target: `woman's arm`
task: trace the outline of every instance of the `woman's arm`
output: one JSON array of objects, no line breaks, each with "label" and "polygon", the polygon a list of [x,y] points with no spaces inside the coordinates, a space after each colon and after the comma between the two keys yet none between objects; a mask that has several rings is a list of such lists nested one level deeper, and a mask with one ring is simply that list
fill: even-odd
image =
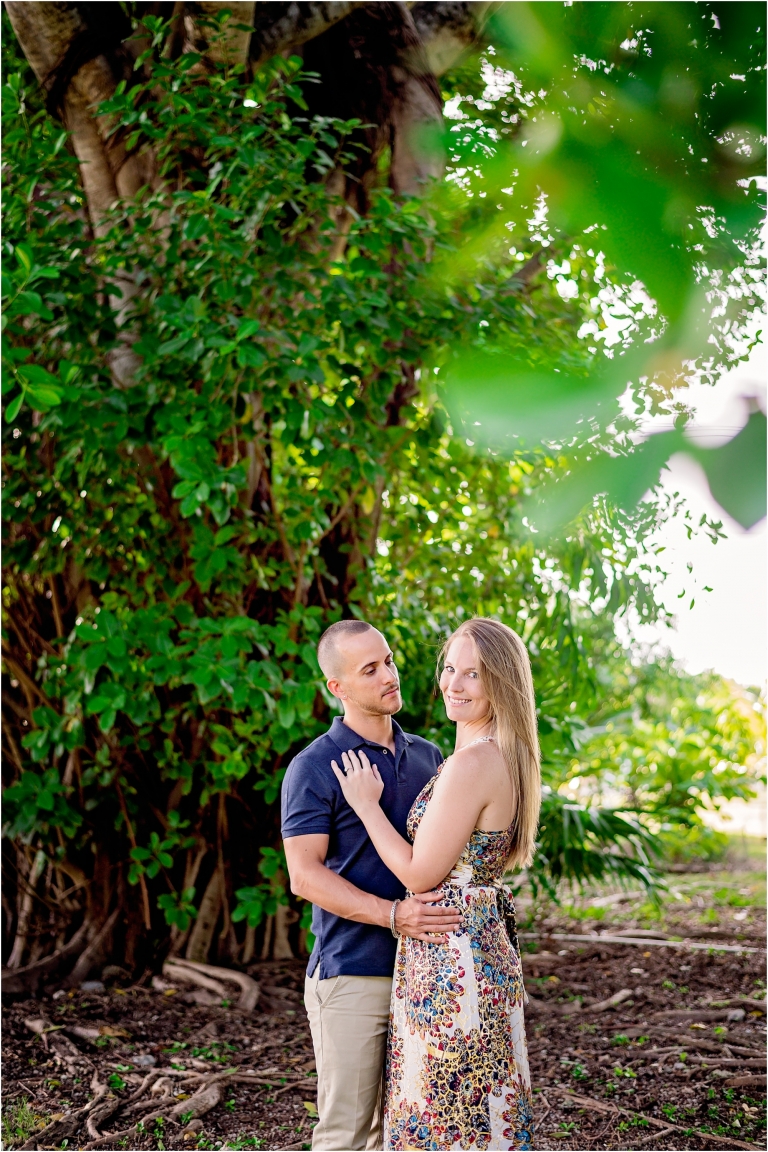
[{"label": "woman's arm", "polygon": [[384,786],[375,765],[371,765],[365,753],[353,752],[341,753],[346,775],[334,760],[331,765],[346,799],[362,821],[378,854],[387,866],[408,889],[415,892],[429,890],[445,878],[454,866],[476,825],[478,816],[487,803],[488,779],[481,757],[465,754],[453,757],[445,766],[417,833],[413,846],[397,833],[378,804]]},{"label": "woman's arm", "polygon": [[[283,840],[292,892],[336,915],[352,921],[389,928],[392,903],[361,890],[326,866],[329,836],[324,834],[307,834]],[[396,909],[395,926],[399,933],[428,942],[446,942],[445,933],[457,930],[462,920],[456,908],[434,906],[440,898],[439,892],[426,892],[401,901]]]}]

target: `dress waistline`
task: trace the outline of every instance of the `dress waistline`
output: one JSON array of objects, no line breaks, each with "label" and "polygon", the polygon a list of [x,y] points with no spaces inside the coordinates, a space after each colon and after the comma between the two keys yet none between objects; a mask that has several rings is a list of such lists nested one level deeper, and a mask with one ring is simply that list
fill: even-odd
[{"label": "dress waistline", "polygon": [[496,893],[501,918],[504,924],[512,946],[519,955],[520,951],[516,922],[516,911],[513,897],[502,881],[498,881],[485,884],[464,883],[458,878],[453,879],[449,876],[439,887],[444,888],[449,888],[460,891],[492,891]]}]

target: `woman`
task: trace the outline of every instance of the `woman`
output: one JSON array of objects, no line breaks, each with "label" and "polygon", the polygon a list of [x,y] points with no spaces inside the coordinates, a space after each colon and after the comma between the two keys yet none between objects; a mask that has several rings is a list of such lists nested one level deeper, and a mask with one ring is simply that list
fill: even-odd
[{"label": "woman", "polygon": [[400,938],[394,979],[384,1101],[384,1148],[389,1149],[530,1149],[533,1129],[531,1093],[523,1019],[524,988],[511,904],[502,886],[502,874],[509,867],[531,863],[540,804],[540,773],[533,687],[527,650],[515,632],[495,619],[477,618],[461,624],[444,646],[440,685],[448,717],[457,723],[455,750],[416,799],[407,821],[412,844],[400,837],[379,807],[382,782],[363,751],[342,754],[344,772],[334,760],[331,764],[348,802],[359,816],[382,860],[411,892],[428,891],[442,884],[443,903],[462,908],[463,925],[443,943]]}]

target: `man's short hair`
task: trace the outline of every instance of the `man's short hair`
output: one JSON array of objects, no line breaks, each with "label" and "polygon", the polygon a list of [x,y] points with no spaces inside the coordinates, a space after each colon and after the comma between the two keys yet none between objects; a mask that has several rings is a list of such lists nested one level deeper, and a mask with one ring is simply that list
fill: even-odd
[{"label": "man's short hair", "polygon": [[373,626],[366,622],[358,619],[345,619],[337,622],[330,626],[322,635],[319,641],[317,651],[317,659],[324,674],[328,680],[337,675],[339,670],[339,644],[344,642],[345,638],[372,630]]}]

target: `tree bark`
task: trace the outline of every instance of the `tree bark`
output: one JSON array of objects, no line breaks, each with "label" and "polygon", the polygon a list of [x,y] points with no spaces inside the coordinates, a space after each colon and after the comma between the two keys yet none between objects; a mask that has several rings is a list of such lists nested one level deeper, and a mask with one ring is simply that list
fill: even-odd
[{"label": "tree bark", "polygon": [[88,945],[80,955],[72,971],[65,982],[66,986],[73,987],[79,984],[89,976],[93,969],[103,964],[110,954],[111,948],[111,934],[121,913],[121,908],[119,903],[112,913],[100,927]]},{"label": "tree bark", "polygon": [[[254,31],[251,39],[250,56],[253,66],[258,66],[272,56],[290,49],[294,49],[322,34],[335,24],[346,17],[355,9],[364,7],[364,0],[353,0],[353,2],[301,3],[260,3],[254,6]],[[220,8],[220,4],[210,4],[205,7]]]},{"label": "tree bark", "polygon": [[[16,933],[13,947],[6,966],[11,969],[21,967],[26,945],[35,896],[35,889],[45,866],[46,858],[42,850],[38,850],[34,858],[27,877],[19,910]],[[17,858],[21,860],[22,854],[20,849],[17,853]]]},{"label": "tree bark", "polygon": [[[253,27],[256,5],[252,0],[248,2],[236,2],[226,5],[232,13],[232,18],[224,36],[213,45],[207,47],[207,53],[213,61],[230,65],[245,63],[248,57],[252,34],[244,30],[245,25]],[[218,14],[222,7],[222,3],[202,1],[193,6],[195,11],[197,29],[201,27],[201,22]]]},{"label": "tree bark", "polygon": [[18,969],[4,969],[2,975],[2,992],[13,994],[35,994],[43,981],[52,979],[58,972],[64,961],[75,955],[87,936],[87,924],[83,923],[65,945],[48,956],[34,963]]},{"label": "tree bark", "polygon": [[[182,890],[194,889],[201,864],[208,850],[207,844],[202,842],[193,856],[191,848],[187,854],[187,861]],[[184,932],[174,925],[171,932],[171,945],[169,955],[176,956],[180,954],[194,927],[194,921]]]},{"label": "tree bark", "polygon": [[276,910],[274,925],[274,939],[272,951],[272,958],[276,960],[290,959],[294,958],[288,935],[289,926],[298,919],[297,913],[287,905],[279,904]]},{"label": "tree bark", "polygon": [[[344,195],[361,211],[366,210],[367,194],[383,150],[391,149],[390,182],[396,193],[414,195],[442,173],[443,161],[434,130],[442,124],[440,94],[434,78],[452,64],[473,41],[491,3],[416,3],[411,14],[406,4],[386,1],[381,3],[169,3],[137,5],[138,16],[153,11],[174,19],[167,49],[172,55],[196,47],[213,61],[257,65],[276,53],[303,50],[307,67],[319,73],[320,81],[310,94],[313,112],[349,119],[356,117],[372,127],[363,131],[368,150],[355,171],[344,173]],[[62,119],[69,132],[80,166],[91,221],[97,236],[107,227],[107,211],[120,198],[133,198],[141,187],[156,188],[158,179],[151,149],[127,151],[123,132],[114,132],[112,117],[95,115],[93,109],[114,95],[118,82],[135,80],[135,60],[147,42],[132,33],[130,22],[119,4],[6,0],[6,8],[18,40],[47,95],[49,108]],[[125,321],[138,288],[129,272],[114,275],[121,294],[111,299],[121,337],[110,358],[116,385],[128,386],[139,365]],[[206,22],[226,8],[233,12],[232,28],[210,43]]]},{"label": "tree bark", "polygon": [[47,95],[49,109],[60,117],[71,134],[74,149],[78,158],[92,222],[97,233],[102,229],[104,213],[119,197],[130,198],[143,186],[155,183],[150,154],[127,151],[121,133],[111,134],[114,125],[112,117],[94,115],[94,107],[113,96],[118,82],[133,79],[134,52],[140,50],[137,41],[123,42],[131,33],[130,24],[118,4],[92,4],[79,6],[68,3],[6,1],[6,9],[22,49]]},{"label": "tree bark", "polygon": [[269,959],[271,950],[275,919],[274,915],[268,915],[264,923],[264,934],[260,956],[260,960],[265,961]]},{"label": "tree bark", "polygon": [[482,0],[471,0],[467,2],[441,2],[422,2],[414,4],[411,10],[414,23],[422,43],[428,67],[435,76],[442,75],[457,62],[460,58],[476,41],[487,18],[501,4]]},{"label": "tree bark", "polygon": [[207,961],[222,901],[222,876],[218,864],[209,881],[202,899],[198,914],[191,931],[185,954],[187,960],[202,962]]},{"label": "tree bark", "polygon": [[442,102],[437,84],[429,71],[416,27],[407,6],[401,3],[385,2],[356,8],[347,18],[305,44],[303,53],[306,70],[318,73],[321,83],[309,86],[305,94],[311,114],[347,119],[359,118],[367,127],[359,131],[366,150],[345,171],[347,183],[345,195],[359,212],[366,211],[369,188],[377,176],[378,163],[386,147],[391,153],[389,181],[398,194],[418,194],[429,179],[440,176],[444,164],[441,155],[425,143],[419,132],[442,125]]},{"label": "tree bark", "polygon": [[[235,3],[137,4],[138,17],[151,11],[175,18],[168,49],[173,55],[192,47],[203,50],[216,62],[261,64],[273,54],[303,50],[306,62],[320,73],[321,104],[343,104],[367,123],[375,123],[371,165],[386,142],[392,147],[392,185],[399,192],[416,193],[425,179],[440,173],[440,158],[417,141],[418,128],[440,122],[440,96],[432,75],[444,72],[474,40],[492,5],[484,2],[416,4],[411,13],[404,3]],[[151,153],[126,151],[123,136],[113,133],[110,118],[94,116],[92,108],[113,95],[118,81],[134,79],[134,63],[145,42],[131,34],[130,23],[119,4],[6,1],[6,9],[23,50],[47,94],[49,106],[68,127],[80,164],[91,217],[97,231],[109,206],[119,197],[133,197],[140,187],[156,183]],[[233,12],[232,29],[211,45],[205,22],[226,8]]]}]

